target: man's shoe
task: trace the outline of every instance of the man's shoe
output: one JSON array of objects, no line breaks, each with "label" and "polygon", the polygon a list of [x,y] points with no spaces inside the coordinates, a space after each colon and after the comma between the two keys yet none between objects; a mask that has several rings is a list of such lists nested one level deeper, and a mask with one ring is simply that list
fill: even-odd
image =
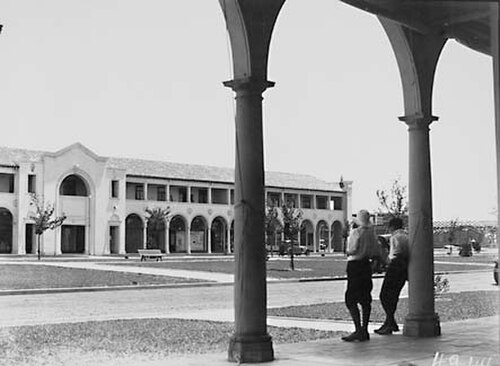
[{"label": "man's shoe", "polygon": [[377,334],[382,335],[390,335],[394,332],[393,331],[391,327],[386,327],[375,331]]},{"label": "man's shoe", "polygon": [[347,336],[341,337],[342,340],[348,342],[357,342],[355,341],[361,342],[368,341],[370,338],[368,332],[364,330],[359,330],[361,331],[356,331]]},{"label": "man's shoe", "polygon": [[360,342],[369,341],[370,339],[370,337],[368,331],[365,329],[360,332],[361,333],[360,336],[359,340]]},{"label": "man's shoe", "polygon": [[381,327],[373,331],[376,332],[374,333],[380,334],[380,332],[382,332],[386,331],[386,330],[388,326],[388,325],[384,323]]},{"label": "man's shoe", "polygon": [[394,332],[399,332],[399,328],[397,324],[392,324],[394,325],[390,325],[389,328],[390,329]]},{"label": "man's shoe", "polygon": [[360,332],[358,331],[356,331],[350,334],[351,335],[341,337],[342,340],[348,342],[352,342],[359,341],[360,336]]}]

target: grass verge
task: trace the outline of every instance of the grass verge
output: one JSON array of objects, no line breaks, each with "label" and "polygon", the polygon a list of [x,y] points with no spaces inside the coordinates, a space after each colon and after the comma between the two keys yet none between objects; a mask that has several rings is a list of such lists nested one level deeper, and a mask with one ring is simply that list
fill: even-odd
[{"label": "grass verge", "polygon": [[[295,271],[290,271],[290,259],[287,257],[271,257],[267,263],[267,276],[271,278],[285,279],[302,278],[329,277],[336,277],[345,276],[346,260],[343,256],[307,257],[301,256],[294,259]],[[219,260],[215,259],[199,260],[170,261],[156,262],[123,262],[118,265],[130,265],[134,266],[189,270],[234,274],[234,260]],[[472,265],[459,262],[455,263],[437,263],[435,266],[435,272],[469,271],[489,269],[484,264]]]},{"label": "grass verge", "polygon": [[[444,322],[478,318],[491,316],[499,314],[498,291],[478,291],[476,292],[446,293],[437,298],[435,302],[435,307],[441,321]],[[279,308],[273,308],[268,310],[268,315],[277,316],[306,318],[338,320],[350,320],[350,316],[343,302],[336,303],[327,303],[302,306],[294,306]],[[371,321],[378,322],[383,322],[385,317],[384,312],[379,300],[372,301]],[[404,318],[408,312],[408,298],[403,298],[399,300],[396,316],[396,320],[400,323],[404,323]]]},{"label": "grass verge", "polygon": [[40,265],[20,264],[4,264],[0,266],[0,290],[23,289],[56,288],[81,287],[116,286],[131,285],[168,284],[172,283],[201,282],[199,280],[162,276],[109,271],[57,267]]},{"label": "grass verge", "polygon": [[[223,351],[227,350],[228,341],[234,330],[234,325],[230,323],[206,321],[171,319],[145,319],[143,320],[124,320],[14,327],[0,329],[0,358],[5,365],[77,365],[100,364],[112,361],[119,365],[120,360],[129,362],[133,360],[157,360],[180,355]],[[338,332],[319,331],[305,329],[268,327],[274,343],[292,343],[340,336]]]}]

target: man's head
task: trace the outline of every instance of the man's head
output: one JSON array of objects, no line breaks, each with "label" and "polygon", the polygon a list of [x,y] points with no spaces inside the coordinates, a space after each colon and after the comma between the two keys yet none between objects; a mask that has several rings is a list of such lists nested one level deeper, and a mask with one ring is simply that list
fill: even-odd
[{"label": "man's head", "polygon": [[370,221],[370,215],[368,211],[363,209],[359,211],[357,215],[357,218],[359,222],[362,226],[366,226],[369,225]]},{"label": "man's head", "polygon": [[388,227],[390,231],[393,231],[404,228],[403,227],[403,221],[401,218],[397,217],[392,217],[394,218],[391,218],[388,224]]}]

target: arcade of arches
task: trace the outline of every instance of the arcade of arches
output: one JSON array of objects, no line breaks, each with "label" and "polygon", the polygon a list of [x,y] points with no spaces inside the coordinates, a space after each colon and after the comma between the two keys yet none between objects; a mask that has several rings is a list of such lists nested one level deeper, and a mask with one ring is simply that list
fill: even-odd
[{"label": "arcade of arches", "polygon": [[128,215],[125,221],[125,251],[128,253],[135,253],[141,248],[159,249],[164,253],[227,253],[231,251],[231,247],[227,244],[231,242],[233,225],[229,226],[225,218],[219,216],[214,218],[210,223],[202,216],[196,216],[189,223],[186,218],[181,215],[176,215],[171,218],[169,222],[165,222],[154,232],[148,228],[147,221],[137,214],[133,213]]}]

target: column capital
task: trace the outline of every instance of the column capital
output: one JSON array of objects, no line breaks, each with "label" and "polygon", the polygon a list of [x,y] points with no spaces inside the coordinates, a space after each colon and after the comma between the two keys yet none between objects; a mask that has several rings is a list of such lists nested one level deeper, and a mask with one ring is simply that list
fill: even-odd
[{"label": "column capital", "polygon": [[432,115],[414,114],[415,115],[411,115],[398,117],[399,120],[407,124],[409,128],[410,132],[411,130],[420,129],[428,129],[430,124],[434,121],[436,121],[440,118]]},{"label": "column capital", "polygon": [[235,79],[223,82],[223,85],[232,89],[236,92],[263,93],[266,89],[274,86],[276,82],[274,82],[259,78],[248,77],[244,78]]}]

